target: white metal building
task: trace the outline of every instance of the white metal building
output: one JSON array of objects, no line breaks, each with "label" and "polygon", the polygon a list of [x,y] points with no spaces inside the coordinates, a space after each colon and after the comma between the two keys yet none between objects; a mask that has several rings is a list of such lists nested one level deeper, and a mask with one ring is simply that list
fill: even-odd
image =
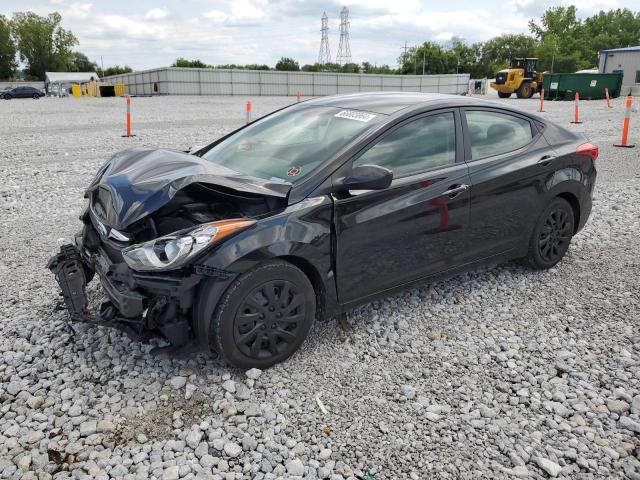
[{"label": "white metal building", "polygon": [[389,75],[270,71],[232,70],[205,68],[184,68],[168,67],[106,77],[102,80],[110,84],[121,83],[127,85],[127,93],[134,95],[253,95],[290,96],[299,91],[302,96],[318,96],[367,91],[408,91],[462,94],[468,91],[469,74],[431,75]]},{"label": "white metal building", "polygon": [[618,73],[623,74],[623,80],[622,95],[626,95],[631,91],[633,95],[640,95],[640,46],[632,47],[603,50],[599,52],[599,73]]},{"label": "white metal building", "polygon": [[45,89],[48,94],[52,92],[58,94],[63,90],[68,90],[73,83],[87,83],[93,80],[100,80],[96,72],[45,72]]}]

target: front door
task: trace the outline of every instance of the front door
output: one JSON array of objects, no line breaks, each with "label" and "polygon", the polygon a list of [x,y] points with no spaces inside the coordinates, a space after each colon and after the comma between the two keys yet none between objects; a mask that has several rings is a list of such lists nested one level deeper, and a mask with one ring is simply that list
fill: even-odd
[{"label": "front door", "polygon": [[337,246],[336,267],[340,301],[346,304],[448,269],[457,265],[463,256],[467,224],[469,220],[469,183],[468,168],[463,159],[463,147],[460,134],[461,124],[457,110],[452,109],[419,116],[406,121],[384,134],[369,148],[353,161],[352,165],[372,164],[388,168],[394,172],[394,180],[389,188],[379,191],[351,192],[334,196]]}]

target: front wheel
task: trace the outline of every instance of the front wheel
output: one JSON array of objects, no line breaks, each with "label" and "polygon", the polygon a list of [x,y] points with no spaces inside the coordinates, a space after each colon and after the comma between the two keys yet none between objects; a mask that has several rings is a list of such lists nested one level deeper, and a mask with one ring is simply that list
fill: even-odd
[{"label": "front wheel", "polygon": [[33,94],[32,98],[35,100],[37,100],[41,97],[37,94]]},{"label": "front wheel", "polygon": [[221,359],[233,366],[246,369],[253,368],[265,369],[286,359],[296,351],[306,338],[315,317],[316,299],[313,287],[306,275],[295,266],[285,261],[270,261],[260,265],[240,276],[231,284],[220,300],[211,320],[208,343]]},{"label": "front wheel", "polygon": [[512,93],[504,92],[498,92],[499,99],[500,98],[508,98],[510,97]]},{"label": "front wheel", "polygon": [[13,97],[9,94],[5,94],[3,98],[6,100],[11,100],[12,98]]},{"label": "front wheel", "polygon": [[540,216],[530,238],[528,254],[525,258],[527,264],[535,269],[549,269],[558,263],[565,255],[569,247],[573,235],[575,222],[573,209],[567,201],[558,197],[550,203]]},{"label": "front wheel", "polygon": [[533,95],[533,89],[530,83],[526,82],[523,82],[520,87],[516,92],[517,97],[520,98],[531,98]]}]

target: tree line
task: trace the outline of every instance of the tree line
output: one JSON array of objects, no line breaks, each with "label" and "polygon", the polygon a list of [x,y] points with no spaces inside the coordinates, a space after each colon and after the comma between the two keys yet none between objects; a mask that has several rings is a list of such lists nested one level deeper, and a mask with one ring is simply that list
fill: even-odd
[{"label": "tree line", "polygon": [[[549,7],[543,14],[539,22],[531,20],[528,25],[531,34],[503,34],[484,42],[468,43],[463,38],[455,37],[443,44],[429,41],[409,48],[398,58],[398,68],[393,68],[388,65],[377,66],[365,61],[361,64],[351,63],[340,65],[334,63],[321,65],[316,63],[301,66],[293,58],[283,57],[275,64],[275,70],[290,71],[389,74],[440,74],[469,73],[472,78],[493,77],[497,71],[508,67],[511,59],[515,57],[540,57],[538,68],[543,71],[568,72],[597,67],[599,50],[640,45],[640,13],[625,9],[602,11],[581,21],[577,16],[577,8],[573,6],[565,7]],[[173,66],[194,67],[215,67],[196,60],[179,59]],[[229,68],[266,70],[271,69],[266,65],[216,65],[215,68]]]},{"label": "tree line", "polygon": [[[46,71],[57,71],[96,72],[100,77],[122,73],[127,73],[132,71],[131,67],[114,65],[103,69],[94,62],[90,61],[86,55],[80,52],[72,50],[78,44],[78,40],[72,32],[61,27],[62,16],[56,11],[46,16],[41,16],[33,12],[16,12],[10,19],[0,14],[0,79],[11,79],[21,78],[28,80],[43,80]],[[26,65],[25,70],[19,70],[18,59]]]},{"label": "tree line", "polygon": [[[369,62],[340,64],[299,64],[294,58],[282,57],[276,64],[274,70],[291,71],[387,74],[438,74],[469,73],[472,78],[493,77],[498,70],[508,67],[511,57],[540,57],[539,69],[558,72],[569,72],[597,66],[599,50],[640,45],[640,13],[625,9],[602,11],[590,17],[579,19],[576,6],[548,8],[538,21],[530,20],[528,26],[530,34],[503,34],[484,42],[470,43],[458,36],[443,44],[430,41],[408,48],[398,59],[398,68]],[[17,12],[9,19],[0,14],[0,79],[11,79],[20,76],[26,79],[43,79],[45,71],[96,71],[100,77],[132,71],[128,66],[113,66],[103,70],[83,54],[72,49],[79,43],[72,32],[61,27],[61,15],[55,12],[43,17],[32,12]],[[209,65],[201,61],[178,58],[172,66],[198,68],[226,68],[260,70],[272,70],[267,64],[231,64]],[[27,66],[22,72],[18,71],[18,59]]]}]

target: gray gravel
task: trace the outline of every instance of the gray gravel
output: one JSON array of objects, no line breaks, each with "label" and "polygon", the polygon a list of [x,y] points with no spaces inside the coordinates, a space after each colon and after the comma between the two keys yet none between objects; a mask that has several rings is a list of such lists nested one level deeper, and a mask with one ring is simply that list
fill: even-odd
[{"label": "gray gravel", "polygon": [[[316,325],[302,350],[285,363],[263,372],[227,370],[202,355],[179,360],[149,356],[152,345],[136,344],[118,332],[82,326],[74,339],[64,326],[62,312],[53,311],[58,292],[44,264],[51,253],[77,229],[83,189],[101,163],[114,151],[133,145],[154,145],[184,149],[210,140],[243,123],[245,98],[134,98],[134,139],[123,139],[124,102],[120,99],[52,99],[0,102],[0,302],[0,478],[217,478],[391,479],[396,478],[640,478],[640,260],[640,150],[616,149],[624,102],[618,98],[610,111],[600,102],[583,102],[584,131],[600,144],[599,177],[592,219],[576,238],[564,262],[548,272],[534,272],[512,264],[484,268],[366,305],[349,315],[347,330],[333,320]],[[546,116],[566,125],[572,117],[572,103],[546,103]],[[289,98],[254,98],[256,115],[290,103]],[[538,101],[509,99],[508,103],[535,111]],[[640,130],[635,112],[632,138],[640,144]]]}]

